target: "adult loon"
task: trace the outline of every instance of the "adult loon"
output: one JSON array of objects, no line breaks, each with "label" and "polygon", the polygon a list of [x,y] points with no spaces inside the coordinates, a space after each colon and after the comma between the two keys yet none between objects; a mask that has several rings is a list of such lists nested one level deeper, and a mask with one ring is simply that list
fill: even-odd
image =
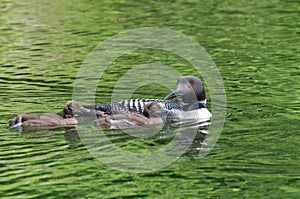
[{"label": "adult loon", "polygon": [[[164,100],[150,99],[129,99],[117,102],[113,102],[109,103],[92,105],[85,105],[84,108],[94,109],[99,111],[103,111],[105,114],[110,115],[126,113],[135,113],[142,114],[144,113],[144,109],[146,105],[154,102],[158,104],[163,107],[163,109],[167,110],[171,110],[175,109],[183,111],[191,111],[200,109],[205,108],[206,110],[206,98],[205,91],[203,85],[201,81],[198,77],[192,76],[181,76],[177,81],[177,85],[175,90],[166,96]],[[182,99],[182,102],[170,100],[176,97]]]}]

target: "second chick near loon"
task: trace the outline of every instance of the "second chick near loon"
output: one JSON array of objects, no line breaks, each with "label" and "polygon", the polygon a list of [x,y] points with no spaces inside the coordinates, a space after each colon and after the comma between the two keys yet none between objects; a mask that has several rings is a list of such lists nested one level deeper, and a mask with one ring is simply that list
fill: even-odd
[{"label": "second chick near loon", "polygon": [[[97,110],[102,111],[109,115],[121,113],[136,113],[143,114],[145,106],[150,103],[156,102],[166,110],[176,109],[185,111],[198,110],[196,109],[206,108],[206,98],[205,91],[203,85],[201,81],[198,77],[192,76],[181,76],[177,81],[177,85],[175,90],[166,96],[164,100],[148,99],[129,99],[118,102],[107,103],[103,104],[89,105],[84,106],[84,107]],[[169,99],[177,98],[175,97],[182,99],[182,102],[174,101]]]}]

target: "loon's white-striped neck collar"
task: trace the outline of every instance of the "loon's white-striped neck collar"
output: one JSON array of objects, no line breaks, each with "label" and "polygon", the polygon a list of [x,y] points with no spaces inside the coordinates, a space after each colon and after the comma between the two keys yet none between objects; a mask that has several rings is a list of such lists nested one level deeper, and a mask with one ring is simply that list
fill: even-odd
[{"label": "loon's white-striped neck collar", "polygon": [[[206,106],[207,100],[205,100],[207,99],[203,100],[197,102]],[[186,106],[194,104],[195,103],[184,103],[183,101],[183,105]]]}]

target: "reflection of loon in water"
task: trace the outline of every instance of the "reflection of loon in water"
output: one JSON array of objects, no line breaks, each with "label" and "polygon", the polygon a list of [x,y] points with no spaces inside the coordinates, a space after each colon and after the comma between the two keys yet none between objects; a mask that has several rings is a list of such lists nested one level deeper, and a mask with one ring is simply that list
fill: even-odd
[{"label": "reflection of loon in water", "polygon": [[182,156],[188,157],[192,159],[198,159],[204,151],[205,152],[212,149],[208,141],[207,143],[207,138],[209,138],[208,128],[210,124],[210,123],[207,122],[203,123],[203,124],[191,121],[190,122],[184,121],[187,123],[181,124],[181,127],[177,124],[172,123],[167,125],[168,131],[167,131],[159,137],[163,142],[164,143],[168,143],[172,142],[174,147],[177,151],[182,152]]}]

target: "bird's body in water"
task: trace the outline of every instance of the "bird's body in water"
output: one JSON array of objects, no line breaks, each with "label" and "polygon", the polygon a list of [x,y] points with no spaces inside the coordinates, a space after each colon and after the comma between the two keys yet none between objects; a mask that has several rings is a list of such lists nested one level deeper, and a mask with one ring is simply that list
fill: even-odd
[{"label": "bird's body in water", "polygon": [[[211,117],[210,112],[206,108],[206,96],[205,91],[203,85],[201,81],[198,77],[192,76],[183,76],[178,78],[177,82],[176,89],[166,96],[164,100],[148,99],[127,99],[122,101],[100,104],[90,105],[84,106],[84,107],[101,111],[108,115],[113,115],[125,113],[132,113],[143,114],[145,106],[152,103],[156,103],[160,105],[165,111],[171,111],[167,115],[167,120],[178,119],[189,115],[185,114],[181,114],[181,112],[189,112],[191,116],[193,112],[195,116]],[[174,98],[178,98],[182,100],[182,102],[177,101],[173,101]]]},{"label": "bird's body in water", "polygon": [[36,126],[40,127],[47,126],[62,126],[75,125],[79,122],[74,118],[74,114],[86,113],[90,112],[90,110],[83,107],[78,103],[74,101],[69,101],[65,106],[62,111],[61,114],[52,113],[30,114],[21,114],[16,117],[9,120],[9,126],[12,128],[20,126]]},{"label": "bird's body in water", "polygon": [[103,128],[116,129],[131,128],[137,126],[141,126],[155,124],[159,124],[163,123],[162,115],[163,107],[159,104],[155,102],[154,102],[147,104],[144,109],[144,113],[143,114],[133,113],[121,113],[113,115],[109,115],[101,118],[94,121],[94,125]]}]

